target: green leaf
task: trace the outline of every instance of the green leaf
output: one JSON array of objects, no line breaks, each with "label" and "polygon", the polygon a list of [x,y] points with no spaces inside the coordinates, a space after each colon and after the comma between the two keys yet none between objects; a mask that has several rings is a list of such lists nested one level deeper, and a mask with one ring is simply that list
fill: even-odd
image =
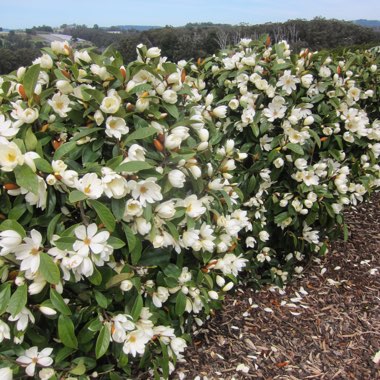
[{"label": "green leaf", "polygon": [[104,309],[106,309],[108,305],[108,301],[106,297],[100,292],[96,290],[94,290],[94,293],[95,299],[99,306],[103,308]]},{"label": "green leaf", "polygon": [[139,265],[146,266],[163,266],[169,263],[170,262],[171,254],[170,250],[160,249],[158,248],[156,249],[152,247],[147,247],[149,248],[145,249],[141,256],[141,258],[138,262]]},{"label": "green leaf", "polygon": [[16,181],[16,182],[19,186],[24,188],[36,195],[38,194],[39,185],[38,184],[38,177],[28,165],[24,164],[24,165],[15,167],[14,170]]},{"label": "green leaf", "polygon": [[163,103],[163,106],[173,118],[178,119],[179,117],[179,113],[178,109],[175,105],[167,103]]},{"label": "green leaf", "polygon": [[82,138],[94,133],[103,129],[104,128],[98,128],[94,127],[96,128],[87,128],[83,129],[78,133],[73,136],[72,141],[77,141],[81,139]]},{"label": "green leaf", "polygon": [[33,159],[37,169],[45,173],[52,173],[53,171],[53,170],[50,164],[47,160],[41,158],[40,158]]},{"label": "green leaf", "polygon": [[57,247],[62,250],[71,250],[73,249],[73,245],[76,240],[76,238],[69,236],[64,236],[54,242],[56,246]]},{"label": "green leaf", "polygon": [[135,86],[127,92],[129,93],[127,94],[133,94],[141,92],[150,91],[152,88],[152,86],[148,84],[140,84]]},{"label": "green leaf", "polygon": [[70,152],[77,146],[76,141],[70,141],[63,144],[55,151],[54,156],[54,160],[56,160],[60,159],[64,156]]},{"label": "green leaf", "polygon": [[72,314],[70,309],[66,303],[64,302],[63,298],[55,289],[51,288],[50,291],[50,299],[55,309],[61,313],[61,314],[66,315],[68,316]]},{"label": "green leaf", "polygon": [[122,226],[127,239],[129,251],[132,252],[135,247],[136,243],[136,239],[135,235],[131,229],[127,224],[123,223],[122,222]]},{"label": "green leaf", "polygon": [[11,230],[13,230],[20,234],[21,237],[25,237],[26,235],[26,233],[23,227],[16,221],[11,219],[7,219],[0,224],[0,231]]},{"label": "green leaf", "polygon": [[292,143],[289,143],[285,146],[289,149],[295,153],[300,155],[304,155],[304,151],[302,147],[300,145]]},{"label": "green leaf", "polygon": [[7,310],[9,303],[9,302],[11,295],[11,284],[9,283],[7,283],[0,293],[0,316]]},{"label": "green leaf", "polygon": [[140,239],[136,239],[134,249],[130,252],[132,265],[136,265],[139,261],[141,257],[142,253],[142,244]]},{"label": "green leaf", "polygon": [[24,88],[26,95],[29,99],[33,97],[35,87],[37,83],[40,71],[40,66],[41,65],[38,64],[31,66],[26,72],[24,76],[23,83]]},{"label": "green leaf", "polygon": [[34,151],[36,148],[38,141],[31,127],[30,127],[26,130],[25,137],[25,145],[28,151]]},{"label": "green leaf", "polygon": [[85,374],[86,370],[87,370],[85,365],[83,361],[84,360],[80,360],[76,366],[68,372],[72,373],[71,374],[80,376]]},{"label": "green leaf", "polygon": [[180,290],[177,294],[176,301],[175,309],[176,315],[181,316],[185,312],[186,304],[186,297],[184,293]]},{"label": "green leaf", "polygon": [[19,313],[20,313],[26,304],[27,300],[27,286],[28,285],[24,284],[20,286],[19,286],[16,290],[11,297],[7,310],[12,316],[13,317]]},{"label": "green leaf", "polygon": [[25,203],[20,203],[12,208],[9,212],[8,214],[8,218],[12,220],[17,220],[27,211],[27,207]]},{"label": "green leaf", "polygon": [[69,202],[71,203],[75,203],[87,199],[87,197],[83,192],[76,190],[74,190],[70,192],[69,197]]},{"label": "green leaf", "polygon": [[108,208],[108,207],[104,205],[98,201],[94,200],[88,200],[88,203],[92,206],[102,222],[109,231],[112,232],[114,231],[116,224],[115,218],[112,213]]},{"label": "green leaf", "polygon": [[112,236],[108,239],[107,243],[115,249],[119,249],[125,246],[125,242],[122,240]]},{"label": "green leaf", "polygon": [[58,322],[58,336],[61,341],[65,346],[70,348],[77,349],[78,347],[78,342],[75,333],[74,325],[71,319],[67,316],[61,314],[59,317]]},{"label": "green leaf", "polygon": [[110,344],[110,340],[111,336],[110,326],[108,324],[104,324],[101,329],[96,342],[95,352],[96,356],[96,359],[98,359],[104,355],[107,351]]},{"label": "green leaf", "polygon": [[40,253],[40,263],[39,270],[43,276],[46,280],[48,282],[52,284],[58,284],[60,280],[60,272],[58,267],[54,262],[52,258],[46,253]]},{"label": "green leaf", "polygon": [[148,127],[146,128],[141,128],[129,134],[126,140],[125,139],[125,143],[127,143],[134,140],[144,139],[148,137],[158,133],[156,129],[152,127]]},{"label": "green leaf", "polygon": [[91,283],[97,286],[99,286],[102,282],[102,276],[98,269],[94,265],[94,269],[93,273],[88,279]]},{"label": "green leaf", "polygon": [[50,241],[55,231],[57,225],[59,221],[62,216],[62,214],[58,214],[54,216],[54,217],[49,223],[47,230],[47,240]]},{"label": "green leaf", "polygon": [[130,314],[135,322],[139,318],[143,305],[143,299],[141,295],[139,294],[138,294],[135,301]]},{"label": "green leaf", "polygon": [[124,163],[118,166],[115,170],[117,172],[124,172],[122,171],[133,173],[138,172],[142,170],[145,170],[152,169],[152,165],[144,161],[129,161],[131,162]]}]

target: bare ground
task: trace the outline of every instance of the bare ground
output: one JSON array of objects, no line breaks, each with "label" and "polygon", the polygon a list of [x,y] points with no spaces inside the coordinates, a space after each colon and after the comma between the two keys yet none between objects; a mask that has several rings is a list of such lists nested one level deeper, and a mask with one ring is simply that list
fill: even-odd
[{"label": "bare ground", "polygon": [[303,379],[332,380],[371,380],[380,379],[380,370],[371,359],[380,347],[380,193],[373,196],[371,201],[350,210],[346,215],[346,220],[349,225],[350,235],[347,242],[339,241],[334,243],[329,254],[320,261],[316,260],[299,278],[295,279],[284,289],[267,288],[257,293],[251,289],[241,288],[226,298],[224,309],[205,325],[194,338],[193,344],[186,352],[186,362],[179,365],[173,379],[222,379],[262,379],[269,380],[280,379],[299,380]]}]

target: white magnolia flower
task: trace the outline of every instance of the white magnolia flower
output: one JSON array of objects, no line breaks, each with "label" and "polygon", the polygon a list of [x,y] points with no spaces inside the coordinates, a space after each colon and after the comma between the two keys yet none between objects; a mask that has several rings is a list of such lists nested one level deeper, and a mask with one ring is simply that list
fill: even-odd
[{"label": "white magnolia flower", "polygon": [[120,140],[122,136],[123,135],[127,134],[129,132],[129,128],[126,124],[125,120],[123,119],[124,118],[111,116],[107,118],[106,123],[106,129],[105,133],[110,137],[114,137]]},{"label": "white magnolia flower", "polygon": [[177,169],[176,169],[169,171],[168,178],[170,183],[173,187],[178,188],[183,188],[186,181],[186,177],[184,173],[181,171]]},{"label": "white magnolia flower", "polygon": [[4,115],[0,115],[0,136],[10,139],[15,136],[18,132],[19,131],[19,127],[15,125],[13,125],[11,120],[6,119]]},{"label": "white magnolia flower", "polygon": [[141,330],[136,330],[127,334],[126,340],[124,342],[123,348],[123,352],[126,354],[131,354],[134,358],[138,354],[142,355],[145,351],[145,347],[148,342],[149,342],[151,338],[145,334],[145,332]]},{"label": "white magnolia flower", "polygon": [[33,64],[40,64],[40,67],[46,69],[51,69],[53,66],[53,61],[49,54],[43,54],[42,56],[38,58],[33,61]]},{"label": "white magnolia flower", "polygon": [[296,90],[297,86],[295,85],[300,82],[299,78],[296,77],[292,75],[290,70],[285,70],[284,74],[280,77],[278,82],[276,86],[278,87],[282,87],[282,88],[288,95],[292,93],[292,91]]},{"label": "white magnolia flower", "polygon": [[176,211],[174,201],[170,200],[162,203],[157,206],[156,205],[155,211],[159,217],[165,219],[169,219],[173,217],[175,215]]},{"label": "white magnolia flower", "polygon": [[10,329],[8,325],[4,322],[1,319],[0,321],[0,343],[5,339],[10,339]]},{"label": "white magnolia flower", "polygon": [[40,380],[50,380],[55,374],[55,372],[53,368],[43,368],[43,369],[39,371],[38,375],[39,375]]},{"label": "white magnolia flower", "polygon": [[113,325],[111,330],[112,332],[112,337],[113,341],[120,343],[123,343],[127,338],[127,332],[131,331],[135,329],[135,325],[132,320],[132,319],[129,315],[125,314],[118,314],[112,318]]},{"label": "white magnolia flower", "polygon": [[163,198],[161,191],[161,187],[156,183],[156,178],[153,177],[137,182],[133,180],[129,181],[128,184],[131,190],[132,197],[139,200],[142,206],[144,206],[148,203],[153,203],[162,200]]},{"label": "white magnolia flower", "polygon": [[102,102],[100,106],[100,110],[107,114],[112,114],[116,113],[119,109],[121,105],[121,99],[119,95],[117,94],[116,90],[109,90],[106,97],[102,100]]},{"label": "white magnolia flower", "polygon": [[212,110],[212,113],[215,117],[220,118],[222,119],[227,117],[227,113],[228,107],[226,106],[218,106]]},{"label": "white magnolia flower", "polygon": [[14,252],[15,249],[21,244],[22,240],[22,238],[16,231],[12,230],[6,230],[0,232],[0,245],[1,249],[0,252],[0,256],[4,256],[10,253]]},{"label": "white magnolia flower", "polygon": [[97,199],[101,197],[103,193],[103,185],[101,180],[97,177],[96,173],[86,173],[81,179],[77,180],[76,185],[77,190],[78,190],[84,193],[88,198],[93,199]]},{"label": "white magnolia flower", "polygon": [[31,124],[35,122],[38,118],[39,117],[39,113],[37,109],[33,108],[28,108],[24,109],[22,106],[22,101],[17,101],[12,103],[13,109],[11,113],[12,118],[16,119],[17,121],[13,124],[18,127],[19,127],[25,123],[27,124]]},{"label": "white magnolia flower", "polygon": [[74,251],[76,251],[78,255],[83,256],[87,256],[91,252],[95,254],[99,254],[103,252],[107,244],[107,240],[108,240],[111,234],[107,231],[102,231],[98,233],[98,229],[97,224],[93,223],[88,226],[80,225],[74,229],[74,233],[78,240],[74,241],[73,247]]},{"label": "white magnolia flower", "polygon": [[54,348],[45,348],[40,352],[38,352],[38,347],[34,346],[26,350],[22,356],[18,357],[16,361],[23,366],[26,366],[25,373],[29,376],[33,377],[35,372],[36,364],[41,366],[46,367],[50,366],[53,362],[53,360],[50,356]]},{"label": "white magnolia flower", "polygon": [[0,379],[5,380],[13,380],[13,373],[11,368],[9,367],[5,367],[0,369]]},{"label": "white magnolia flower", "polygon": [[162,95],[163,100],[168,103],[170,104],[174,104],[177,102],[178,98],[177,94],[175,91],[171,90],[166,90]]},{"label": "white magnolia flower", "polygon": [[160,56],[161,54],[161,49],[160,49],[157,47],[152,47],[147,50],[146,55],[147,58],[156,58]]},{"label": "white magnolia flower", "polygon": [[173,338],[170,343],[170,346],[173,351],[178,358],[182,358],[182,354],[187,346],[187,345],[186,341],[182,338],[178,337],[174,338]]},{"label": "white magnolia flower", "polygon": [[82,61],[88,63],[90,63],[92,59],[91,58],[87,50],[82,50],[84,51],[75,51],[74,56],[74,58],[75,62],[80,64],[81,62]]},{"label": "white magnolia flower", "polygon": [[120,175],[112,171],[113,170],[104,166],[101,171],[103,176],[101,180],[102,180],[104,192],[107,197],[110,198],[120,199],[124,197],[129,191],[128,185],[126,179]]},{"label": "white magnolia flower", "polygon": [[156,291],[156,292],[153,293],[152,298],[153,303],[156,307],[161,308],[163,303],[165,303],[169,297],[169,292],[167,288],[160,286],[159,286]]},{"label": "white magnolia flower", "polygon": [[[137,144],[132,144],[130,148],[128,150],[128,158],[127,156],[128,161],[145,161],[145,159],[146,149],[141,146]],[[124,160],[123,162],[128,162]]]},{"label": "white magnolia flower", "polygon": [[35,319],[33,315],[30,311],[30,310],[25,307],[24,306],[20,313],[14,316],[14,317],[11,316],[7,319],[12,322],[13,322],[17,321],[16,328],[19,331],[25,331],[28,325],[29,321],[32,323],[35,323]]},{"label": "white magnolia flower", "polygon": [[14,142],[9,142],[5,139],[0,139],[0,162],[1,170],[5,172],[12,172],[15,167],[24,163],[24,157],[19,148]]},{"label": "white magnolia flower", "polygon": [[198,199],[196,195],[193,194],[185,198],[183,201],[179,202],[179,206],[184,207],[185,207],[187,215],[193,218],[197,218],[198,217],[206,212],[206,207],[204,207],[202,201]]},{"label": "white magnolia flower", "polygon": [[67,117],[67,113],[71,111],[72,108],[70,106],[70,100],[68,96],[64,94],[57,93],[52,97],[53,98],[48,100],[48,104],[51,106],[55,113],[64,118]]},{"label": "white magnolia flower", "polygon": [[51,48],[54,53],[59,54],[69,55],[70,53],[70,46],[68,42],[66,41],[63,42],[59,41],[55,41],[51,42]]},{"label": "white magnolia flower", "polygon": [[33,229],[30,233],[30,237],[24,237],[24,244],[20,245],[14,249],[16,259],[21,261],[20,270],[25,271],[30,270],[32,274],[36,273],[40,265],[40,254],[42,250],[42,235],[37,230]]}]

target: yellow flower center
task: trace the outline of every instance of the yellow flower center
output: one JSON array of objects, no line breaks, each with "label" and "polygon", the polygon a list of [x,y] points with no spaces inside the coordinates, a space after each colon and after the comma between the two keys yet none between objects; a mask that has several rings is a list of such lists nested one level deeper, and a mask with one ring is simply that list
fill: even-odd
[{"label": "yellow flower center", "polygon": [[91,191],[91,185],[89,185],[84,188],[84,192],[85,194],[89,194]]},{"label": "yellow flower center", "polygon": [[141,192],[143,194],[147,192],[148,190],[145,186],[141,186],[140,190],[140,194]]},{"label": "yellow flower center", "polygon": [[31,254],[33,255],[37,255],[39,253],[39,249],[38,248],[34,248],[31,250]]},{"label": "yellow flower center", "polygon": [[83,241],[85,245],[90,245],[91,241],[87,236]]},{"label": "yellow flower center", "polygon": [[16,154],[12,153],[8,153],[8,156],[7,154],[8,161],[13,162],[16,160]]},{"label": "yellow flower center", "polygon": [[59,101],[57,102],[56,103],[56,108],[59,109],[63,109],[64,107],[64,106],[63,102]]},{"label": "yellow flower center", "polygon": [[131,337],[130,335],[129,341],[132,343],[136,342],[137,338],[133,335]]}]

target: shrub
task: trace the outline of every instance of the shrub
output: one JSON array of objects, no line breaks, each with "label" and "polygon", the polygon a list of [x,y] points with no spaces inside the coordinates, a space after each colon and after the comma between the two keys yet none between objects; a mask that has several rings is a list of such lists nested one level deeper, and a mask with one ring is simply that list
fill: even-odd
[{"label": "shrub", "polygon": [[1,192],[0,257],[0,335],[3,378],[12,378],[12,373],[47,379],[70,378],[86,379],[93,374],[101,378],[121,379],[145,370],[154,378],[167,378],[185,348],[194,325],[200,325],[213,310],[220,308],[224,293],[233,287],[244,267],[251,269],[251,279],[260,284],[270,279],[280,285],[293,270],[300,272],[300,263],[309,253],[327,253],[329,239],[345,228],[341,210],[345,204],[355,204],[379,185],[380,124],[377,120],[378,73],[375,53],[352,54],[338,63],[326,56],[304,52],[298,57],[291,54],[285,42],[270,47],[268,41],[242,41],[236,51],[225,52],[197,64],[182,61],[175,65],[160,56],[160,49],[137,46],[138,59],[125,67],[119,53],[107,49],[101,56],[89,51],[75,51],[66,43],[55,43],[30,67],[0,78],[0,174]]}]

